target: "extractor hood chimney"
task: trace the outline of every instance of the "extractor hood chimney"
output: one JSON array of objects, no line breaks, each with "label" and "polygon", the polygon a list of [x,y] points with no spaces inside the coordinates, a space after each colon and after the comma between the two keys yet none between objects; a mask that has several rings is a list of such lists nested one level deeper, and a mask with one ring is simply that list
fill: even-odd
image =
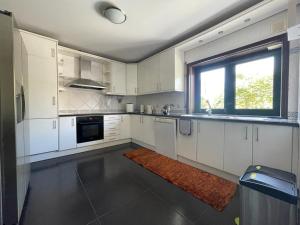
[{"label": "extractor hood chimney", "polygon": [[89,78],[92,77],[91,67],[91,63],[93,63],[89,60],[86,60],[81,58],[80,61],[80,78],[74,80],[70,82],[65,86],[70,87],[77,88],[92,89],[101,90],[106,89],[106,86],[98,82],[91,79]]}]

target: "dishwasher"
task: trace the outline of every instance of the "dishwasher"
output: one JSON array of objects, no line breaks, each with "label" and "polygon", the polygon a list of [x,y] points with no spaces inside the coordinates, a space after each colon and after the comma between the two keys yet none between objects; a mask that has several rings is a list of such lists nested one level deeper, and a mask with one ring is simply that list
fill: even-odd
[{"label": "dishwasher", "polygon": [[156,152],[163,155],[176,160],[177,159],[176,144],[176,119],[168,118],[164,118],[158,117],[154,119],[155,140]]}]

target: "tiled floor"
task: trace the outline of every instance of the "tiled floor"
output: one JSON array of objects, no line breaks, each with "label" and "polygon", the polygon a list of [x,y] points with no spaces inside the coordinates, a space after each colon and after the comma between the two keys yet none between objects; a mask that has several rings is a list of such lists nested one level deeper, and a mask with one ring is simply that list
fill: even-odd
[{"label": "tiled floor", "polygon": [[148,171],[126,158],[121,154],[132,149],[131,147],[122,147],[121,149],[95,155],[87,154],[81,154],[80,156],[70,157],[66,160],[54,160],[38,164],[39,168],[32,173],[30,193],[23,218],[23,225],[128,225],[183,225],[187,224],[204,225],[234,225],[234,219],[239,213],[238,193],[226,209],[221,213],[202,202],[156,175]]}]

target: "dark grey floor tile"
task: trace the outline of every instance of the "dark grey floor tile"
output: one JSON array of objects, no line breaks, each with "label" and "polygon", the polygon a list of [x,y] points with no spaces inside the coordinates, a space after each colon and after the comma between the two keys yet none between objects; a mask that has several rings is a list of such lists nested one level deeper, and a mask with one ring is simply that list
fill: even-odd
[{"label": "dark grey floor tile", "polygon": [[101,225],[99,221],[97,220],[95,220],[91,222],[86,225]]},{"label": "dark grey floor tile", "polygon": [[137,168],[132,168],[131,175],[139,182],[145,186],[149,187],[152,191],[158,195],[163,199],[171,204],[181,214],[188,218],[189,220],[194,221],[210,206],[204,203],[187,192],[172,184],[168,182],[164,179],[157,175],[141,167]]},{"label": "dark grey floor tile", "polygon": [[106,157],[105,157],[94,160],[83,162],[78,164],[78,173],[81,180],[85,188],[90,200],[96,211],[99,216],[121,207],[126,204],[136,199],[142,195],[147,188],[139,183],[129,175],[127,171],[118,166],[114,166],[115,162]]},{"label": "dark grey floor tile", "polygon": [[77,177],[74,164],[62,164],[54,167],[38,171],[33,173],[31,179],[31,189],[23,220],[23,225],[66,225],[64,224],[81,225],[86,224],[90,221],[94,220],[96,217],[91,206]]},{"label": "dark grey floor tile", "polygon": [[154,225],[186,225],[191,223],[182,216],[175,211],[172,206],[168,204],[159,198],[154,194],[148,191],[143,194],[143,196],[136,201],[128,205],[120,210],[115,211],[112,213],[99,218],[102,225]]},{"label": "dark grey floor tile", "polygon": [[209,208],[201,215],[196,224],[199,225],[236,225],[234,219],[240,215],[239,206],[239,193],[237,192],[235,196],[227,207],[225,208],[223,212],[220,212],[211,207]]}]

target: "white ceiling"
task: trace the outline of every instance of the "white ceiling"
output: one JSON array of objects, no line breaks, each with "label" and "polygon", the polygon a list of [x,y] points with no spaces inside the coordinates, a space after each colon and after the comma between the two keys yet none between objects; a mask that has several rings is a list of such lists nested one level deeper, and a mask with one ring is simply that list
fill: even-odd
[{"label": "white ceiling", "polygon": [[127,21],[123,24],[117,25],[110,22],[101,16],[96,9],[104,5],[103,1],[89,0],[0,0],[0,9],[4,9],[13,12],[19,27],[31,31],[58,39],[61,44],[67,46],[99,55],[121,60],[126,62],[133,61],[137,61],[149,55],[197,29],[205,26],[225,15],[232,13],[236,10],[257,2],[259,0],[219,0],[215,1],[209,0],[115,0],[109,1],[114,5],[122,9],[127,15]]}]

